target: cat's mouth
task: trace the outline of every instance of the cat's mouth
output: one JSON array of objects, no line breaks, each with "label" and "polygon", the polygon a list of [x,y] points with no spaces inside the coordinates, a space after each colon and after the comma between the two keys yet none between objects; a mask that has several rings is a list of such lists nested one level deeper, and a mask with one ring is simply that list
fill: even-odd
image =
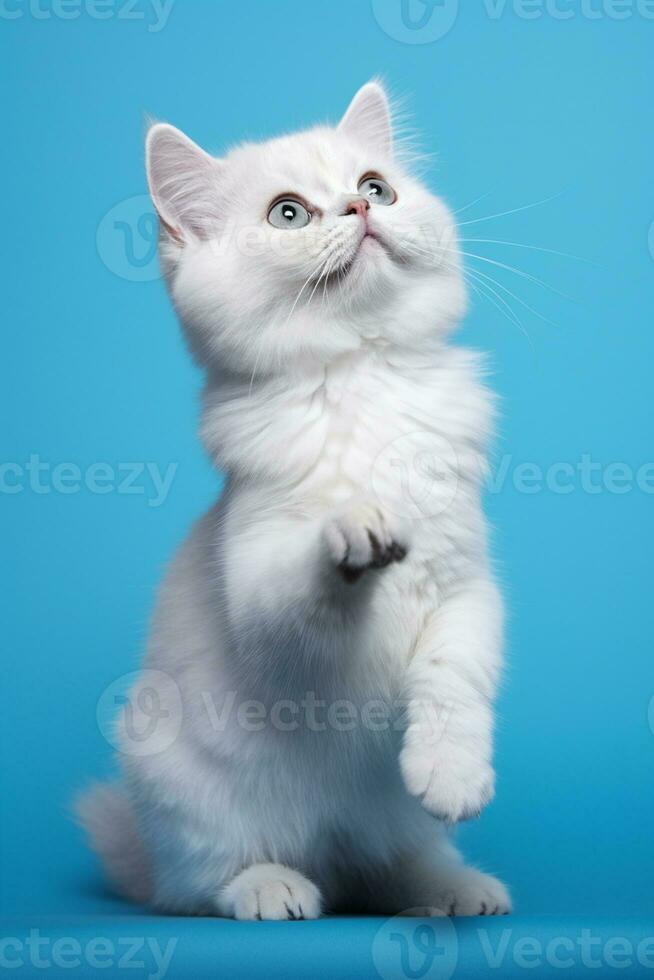
[{"label": "cat's mouth", "polygon": [[374,249],[381,249],[389,258],[393,258],[393,252],[389,244],[377,231],[368,226],[365,231],[360,241],[352,260],[354,262],[361,254],[366,247]]},{"label": "cat's mouth", "polygon": [[393,251],[387,242],[373,228],[367,227],[360,239],[353,253],[347,257],[328,273],[323,279],[327,289],[331,286],[342,286],[346,280],[352,277],[367,258],[373,258],[375,253],[384,253],[388,258],[394,259]]}]

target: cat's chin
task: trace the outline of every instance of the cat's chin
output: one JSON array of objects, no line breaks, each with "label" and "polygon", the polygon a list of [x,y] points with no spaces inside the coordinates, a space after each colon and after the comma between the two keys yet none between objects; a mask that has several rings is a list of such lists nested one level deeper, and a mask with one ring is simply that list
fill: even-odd
[{"label": "cat's chin", "polygon": [[387,247],[380,237],[373,233],[369,232],[364,236],[359,249],[359,254],[364,257],[382,254],[388,255],[389,252]]},{"label": "cat's chin", "polygon": [[391,260],[389,249],[380,238],[371,233],[367,233],[362,239],[357,251],[349,262],[339,270],[336,281],[342,284],[348,283],[353,290],[362,285],[367,285],[371,279],[378,277],[383,271],[384,266]]}]

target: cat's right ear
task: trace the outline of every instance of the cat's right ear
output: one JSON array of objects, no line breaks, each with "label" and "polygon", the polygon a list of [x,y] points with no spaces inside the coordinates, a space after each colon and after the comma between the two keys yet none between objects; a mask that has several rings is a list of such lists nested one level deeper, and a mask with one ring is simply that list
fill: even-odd
[{"label": "cat's right ear", "polygon": [[146,140],[146,168],[149,191],[163,228],[180,245],[191,239],[207,239],[215,229],[219,216],[219,187],[223,163],[208,154],[179,130],[170,125],[157,123],[150,127]]},{"label": "cat's right ear", "polygon": [[388,156],[392,153],[393,138],[391,113],[388,96],[380,83],[372,80],[358,90],[338,126],[339,131],[348,133],[375,151]]}]

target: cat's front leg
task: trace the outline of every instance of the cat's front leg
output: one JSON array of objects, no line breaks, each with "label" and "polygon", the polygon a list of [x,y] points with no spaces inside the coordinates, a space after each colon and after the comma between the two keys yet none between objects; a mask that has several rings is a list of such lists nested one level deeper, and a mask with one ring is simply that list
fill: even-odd
[{"label": "cat's front leg", "polygon": [[502,625],[502,603],[496,588],[488,577],[467,582],[445,600],[424,631],[406,676],[407,722],[400,762],[405,784],[411,794],[419,797],[426,809],[443,820],[452,823],[476,816],[494,795],[494,774],[491,762],[493,718],[492,705],[500,656]]},{"label": "cat's front leg", "polygon": [[331,561],[346,582],[351,583],[358,581],[366,571],[384,568],[393,563],[403,561],[408,552],[409,543],[406,531],[397,520],[383,510],[376,502],[365,499],[354,502],[327,521],[324,530],[324,538]]}]

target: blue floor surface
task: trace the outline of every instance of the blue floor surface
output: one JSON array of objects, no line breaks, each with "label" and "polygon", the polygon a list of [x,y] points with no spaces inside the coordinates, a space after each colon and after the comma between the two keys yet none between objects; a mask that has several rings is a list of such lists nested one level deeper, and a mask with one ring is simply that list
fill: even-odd
[{"label": "blue floor surface", "polygon": [[20,977],[67,976],[74,978],[101,977],[145,977],[156,980],[216,978],[234,980],[440,980],[496,977],[500,980],[529,976],[562,977],[654,976],[654,920],[646,917],[547,915],[518,915],[490,919],[330,918],[309,922],[237,922],[220,919],[164,917],[141,913],[117,904],[113,914],[67,916],[63,915],[6,917],[2,923],[0,947],[0,973]]}]

